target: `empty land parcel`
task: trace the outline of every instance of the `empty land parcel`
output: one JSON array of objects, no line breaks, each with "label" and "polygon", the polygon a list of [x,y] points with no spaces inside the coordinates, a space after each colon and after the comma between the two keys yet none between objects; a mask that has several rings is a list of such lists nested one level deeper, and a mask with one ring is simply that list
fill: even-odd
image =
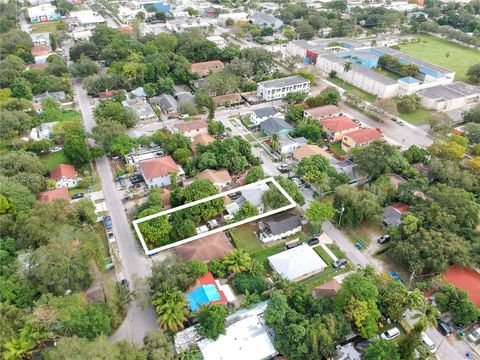
[{"label": "empty land parcel", "polygon": [[420,38],[420,42],[408,43],[401,46],[401,51],[407,54],[448,69],[454,71],[455,71],[455,80],[460,81],[464,81],[468,80],[466,74],[470,66],[480,61],[480,52],[476,50],[429,35],[419,35],[415,37]]}]

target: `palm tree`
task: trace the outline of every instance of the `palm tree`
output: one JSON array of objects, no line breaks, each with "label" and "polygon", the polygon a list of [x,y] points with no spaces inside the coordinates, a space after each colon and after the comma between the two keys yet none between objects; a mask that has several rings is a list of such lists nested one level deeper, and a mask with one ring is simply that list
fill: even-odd
[{"label": "palm tree", "polygon": [[437,319],[440,315],[439,310],[434,306],[427,302],[429,301],[424,300],[419,308],[419,313],[415,314],[413,318],[419,319],[417,325],[424,331],[428,327],[437,327]]},{"label": "palm tree", "polygon": [[158,315],[158,320],[164,330],[167,330],[172,332],[176,332],[184,328],[184,324],[188,318],[187,302],[183,293],[176,288],[172,289],[166,287],[162,293],[154,293],[154,299],[152,302]]},{"label": "palm tree", "polygon": [[23,336],[17,338],[13,338],[9,341],[4,344],[5,351],[3,353],[4,359],[17,359],[22,358],[31,350],[35,347],[35,343],[30,339]]},{"label": "palm tree", "polygon": [[345,75],[344,79],[344,83],[345,85],[345,81],[346,73],[347,73],[352,70],[352,62],[348,61],[343,64],[343,68]]},{"label": "palm tree", "polygon": [[278,150],[280,145],[280,139],[278,134],[276,133],[275,133],[271,135],[270,140],[270,148],[274,151]]},{"label": "palm tree", "polygon": [[415,289],[407,295],[407,307],[409,310],[413,310],[421,308],[422,304],[425,302],[425,298],[418,289]]},{"label": "palm tree", "polygon": [[233,274],[242,272],[247,270],[251,268],[252,264],[252,260],[249,254],[242,249],[238,249],[234,251],[225,255],[223,259],[223,263],[226,268],[229,272]]}]

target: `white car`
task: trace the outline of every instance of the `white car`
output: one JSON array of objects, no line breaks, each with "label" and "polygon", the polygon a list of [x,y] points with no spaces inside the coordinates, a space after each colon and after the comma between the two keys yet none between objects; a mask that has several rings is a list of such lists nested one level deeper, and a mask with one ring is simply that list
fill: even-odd
[{"label": "white car", "polygon": [[475,343],[476,342],[479,340],[480,340],[480,327],[470,333],[467,338],[470,341]]},{"label": "white car", "polygon": [[116,239],[113,233],[114,232],[109,231],[108,233],[107,231],[107,238],[109,243],[115,243],[116,241]]},{"label": "white car", "polygon": [[293,178],[291,179],[293,183],[299,187],[303,186],[302,185],[302,183],[300,179],[298,178]]},{"label": "white car", "polygon": [[58,146],[56,146],[50,149],[51,154],[52,153],[56,153],[62,151],[62,147]]},{"label": "white car", "polygon": [[181,114],[179,117],[179,119],[186,119],[190,116],[187,114]]},{"label": "white car", "polygon": [[380,338],[384,340],[391,340],[399,336],[400,335],[400,331],[399,329],[395,327],[386,331],[380,335]]},{"label": "white car", "polygon": [[437,348],[434,342],[423,332],[421,334],[421,345],[425,347],[429,352],[433,354],[434,353],[437,351]]}]

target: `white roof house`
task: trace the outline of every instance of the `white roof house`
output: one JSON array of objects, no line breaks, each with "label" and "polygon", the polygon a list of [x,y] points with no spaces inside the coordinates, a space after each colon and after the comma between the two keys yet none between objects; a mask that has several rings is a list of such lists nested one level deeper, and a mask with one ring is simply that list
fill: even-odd
[{"label": "white roof house", "polygon": [[198,346],[203,356],[204,360],[261,360],[275,356],[277,353],[273,345],[271,336],[269,333],[270,329],[264,323],[263,316],[267,303],[263,302],[251,309],[247,310],[242,310],[227,317],[227,324],[231,324],[226,329],[226,333],[222,335],[215,341],[208,339],[204,339],[197,342]]},{"label": "white roof house", "polygon": [[78,11],[72,11],[70,14],[71,17],[77,18],[78,24],[84,28],[92,28],[101,23],[104,23],[105,21],[104,17],[98,13],[95,12],[91,10],[82,10]]},{"label": "white roof house", "polygon": [[269,257],[268,259],[271,266],[277,273],[285,279],[293,281],[301,280],[313,275],[321,271],[327,267],[327,265],[311,247],[305,244],[293,248]]},{"label": "white roof house", "polygon": [[264,205],[262,199],[264,193],[270,189],[268,185],[264,183],[261,183],[256,186],[248,188],[241,190],[242,196],[236,201],[240,208],[246,200],[259,209],[259,212],[263,212]]}]

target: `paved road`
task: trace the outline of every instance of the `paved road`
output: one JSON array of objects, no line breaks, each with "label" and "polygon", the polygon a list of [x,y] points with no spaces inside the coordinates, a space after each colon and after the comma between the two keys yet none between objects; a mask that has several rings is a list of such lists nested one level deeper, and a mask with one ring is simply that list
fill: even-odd
[{"label": "paved road", "polygon": [[[106,203],[113,223],[113,230],[116,238],[121,260],[121,267],[117,274],[119,278],[126,278],[133,288],[133,276],[137,275],[142,278],[149,276],[152,262],[150,258],[143,254],[137,242],[132,233],[131,228],[122,204],[119,193],[116,188],[113,177],[107,157],[104,156],[96,160],[97,170],[101,180]],[[157,317],[152,306],[145,309],[140,308],[135,300],[128,305],[128,313],[126,318],[122,325],[112,337],[112,340],[116,341],[128,338],[138,344],[142,344],[143,336],[147,331],[158,327],[156,321]],[[85,91],[79,82],[75,82],[74,87],[76,94],[76,98],[83,117],[85,130],[90,133],[95,124],[92,114],[90,102]]]}]

